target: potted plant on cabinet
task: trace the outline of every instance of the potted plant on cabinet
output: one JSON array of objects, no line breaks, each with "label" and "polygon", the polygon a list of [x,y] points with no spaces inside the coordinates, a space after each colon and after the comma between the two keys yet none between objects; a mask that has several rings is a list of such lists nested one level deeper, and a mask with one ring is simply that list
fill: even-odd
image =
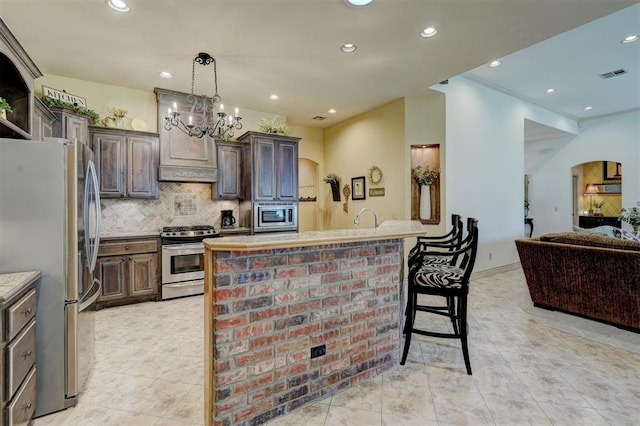
[{"label": "potted plant on cabinet", "polygon": [[7,119],[7,118],[6,114],[12,112],[12,108],[11,106],[4,98],[0,97],[0,117],[3,119]]},{"label": "potted plant on cabinet", "polygon": [[592,202],[592,204],[595,210],[594,212],[594,216],[602,216],[602,212],[601,210],[604,205],[605,205],[605,201],[603,200],[597,200]]},{"label": "potted plant on cabinet", "polygon": [[640,230],[640,211],[635,207],[628,210],[626,208],[622,208],[619,215],[619,220],[629,223],[633,228],[636,233]]},{"label": "potted plant on cabinet", "polygon": [[323,179],[325,183],[329,183],[331,187],[333,201],[340,201],[340,178],[334,173],[330,173]]},{"label": "potted plant on cabinet", "polygon": [[431,185],[439,178],[439,170],[428,166],[424,166],[418,165],[413,171],[414,178],[420,186],[420,203],[419,216],[421,220],[427,220],[431,218],[431,211],[430,192]]}]

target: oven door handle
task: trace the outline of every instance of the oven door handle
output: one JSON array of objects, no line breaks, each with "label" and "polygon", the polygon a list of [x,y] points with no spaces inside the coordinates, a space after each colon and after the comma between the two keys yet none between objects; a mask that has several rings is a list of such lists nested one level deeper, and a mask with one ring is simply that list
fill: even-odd
[{"label": "oven door handle", "polygon": [[201,248],[203,249],[204,247],[202,243],[196,243],[192,244],[185,244],[167,245],[163,245],[162,248],[164,250],[181,250],[191,248]]},{"label": "oven door handle", "polygon": [[163,286],[173,288],[189,287],[198,285],[202,285],[204,284],[204,280],[199,280],[197,281],[192,281],[175,283],[163,284]]}]

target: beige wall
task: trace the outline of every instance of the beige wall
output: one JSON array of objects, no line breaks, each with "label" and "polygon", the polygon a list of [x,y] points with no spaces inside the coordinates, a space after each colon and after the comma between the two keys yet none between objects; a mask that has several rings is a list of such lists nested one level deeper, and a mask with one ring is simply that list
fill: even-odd
[{"label": "beige wall", "polygon": [[124,108],[129,112],[124,121],[125,128],[131,129],[131,120],[137,118],[146,122],[149,126],[148,131],[157,132],[157,102],[153,92],[103,84],[53,75],[46,75],[35,80],[35,92],[38,97],[42,97],[42,85],[67,92],[87,99],[87,107],[97,112],[101,117],[105,116],[110,108]]},{"label": "beige wall", "polygon": [[405,97],[405,162],[404,173],[407,178],[406,185],[402,188],[405,192],[405,215],[402,219],[410,219],[411,209],[411,192],[410,177],[411,173],[410,152],[411,145],[434,144],[440,144],[440,201],[441,209],[440,214],[441,220],[439,225],[426,225],[433,235],[444,234],[450,225],[450,219],[446,213],[446,181],[445,154],[446,150],[445,127],[446,120],[445,103],[445,94],[434,92],[434,94],[417,97]]},{"label": "beige wall", "polygon": [[[383,172],[383,181],[377,186],[385,188],[385,197],[369,197],[368,190],[373,186],[366,180],[366,200],[353,201],[349,196],[348,205],[348,213],[343,213],[344,194],[341,202],[332,202],[330,185],[323,183],[319,190],[323,194],[322,213],[322,229],[345,229],[354,227],[353,220],[357,212],[364,207],[371,207],[377,211],[379,222],[390,219],[398,219],[405,218],[405,187],[406,183],[405,162],[405,104],[403,99],[399,99],[325,129],[324,136],[324,163],[321,169],[321,179],[331,172],[336,173],[341,179],[341,193],[345,184],[351,185],[351,177],[367,176],[369,169],[376,164]],[[373,227],[373,216],[367,213],[361,220],[360,227]]]}]

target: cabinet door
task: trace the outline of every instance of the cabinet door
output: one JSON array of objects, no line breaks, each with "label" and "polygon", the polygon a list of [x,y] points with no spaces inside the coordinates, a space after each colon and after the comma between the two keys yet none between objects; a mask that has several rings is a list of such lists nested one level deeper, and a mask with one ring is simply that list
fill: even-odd
[{"label": "cabinet door", "polygon": [[127,137],[127,189],[126,196],[133,198],[158,198],[159,194],[159,186],[157,178],[158,154],[158,139],[151,137]]},{"label": "cabinet door", "polygon": [[71,140],[75,138],[85,143],[89,142],[88,141],[88,119],[81,117],[68,115],[64,117],[66,133],[65,138]]},{"label": "cabinet door", "polygon": [[93,150],[94,150],[96,170],[99,178],[100,194],[102,198],[115,198],[124,197],[126,192],[124,175],[126,160],[125,137],[96,133],[93,136]]},{"label": "cabinet door", "polygon": [[102,291],[101,295],[98,299],[99,302],[102,301],[114,300],[126,298],[127,294],[127,289],[125,283],[125,269],[127,258],[126,256],[114,256],[98,258],[96,269],[98,277],[102,284]]},{"label": "cabinet door", "polygon": [[256,138],[254,148],[254,167],[253,182],[254,192],[253,196],[254,200],[274,200],[277,198],[276,187],[276,166],[275,157],[276,155],[275,142],[269,139]]},{"label": "cabinet door", "polygon": [[34,107],[35,105],[32,121],[32,140],[42,140],[46,137],[53,137],[53,128],[52,124],[53,118],[50,118],[51,113],[45,111],[46,107],[38,99],[37,102],[34,98]]},{"label": "cabinet door", "polygon": [[218,180],[216,184],[216,197],[219,199],[238,199],[242,198],[242,180],[241,176],[242,168],[242,146],[232,146],[219,144],[217,148],[218,176]]},{"label": "cabinet door", "polygon": [[140,254],[129,256],[127,261],[128,273],[128,282],[129,296],[140,296],[157,294],[157,254]]},{"label": "cabinet door", "polygon": [[278,161],[277,176],[277,197],[279,200],[294,201],[298,201],[298,162],[297,143],[290,143],[281,141],[277,143],[277,157]]}]

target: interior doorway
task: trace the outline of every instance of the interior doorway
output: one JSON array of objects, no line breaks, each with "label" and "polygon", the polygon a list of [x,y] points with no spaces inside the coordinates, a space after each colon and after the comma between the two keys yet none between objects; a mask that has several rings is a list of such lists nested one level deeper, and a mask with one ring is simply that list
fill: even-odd
[{"label": "interior doorway", "polygon": [[584,228],[591,228],[602,225],[608,225],[620,227],[618,216],[622,207],[622,162],[603,160],[583,163],[575,166],[571,169],[572,175],[572,189],[574,225]]}]

